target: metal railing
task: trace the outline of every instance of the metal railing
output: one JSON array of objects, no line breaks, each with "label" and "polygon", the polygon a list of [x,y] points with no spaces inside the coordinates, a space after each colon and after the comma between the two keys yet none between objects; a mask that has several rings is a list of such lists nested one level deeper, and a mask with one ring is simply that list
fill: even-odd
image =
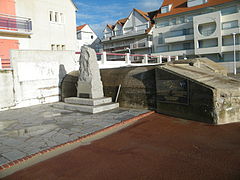
[{"label": "metal railing", "polygon": [[12,69],[11,62],[11,60],[9,59],[1,59],[0,57],[0,69]]},{"label": "metal railing", "polygon": [[[117,53],[111,53],[104,52],[100,53],[96,53],[97,57],[101,57],[97,59],[99,60],[98,61],[100,68],[111,68],[125,66],[133,65],[131,66],[138,65],[136,66],[147,65],[160,64],[164,62],[168,62],[178,60],[178,56],[156,56],[145,54],[131,54],[127,53],[123,54]],[[80,55],[80,52],[76,52],[77,55]]]},{"label": "metal railing", "polygon": [[0,14],[0,30],[11,30],[16,31],[31,32],[32,30],[32,24],[31,19],[27,18],[21,17],[5,14]]}]

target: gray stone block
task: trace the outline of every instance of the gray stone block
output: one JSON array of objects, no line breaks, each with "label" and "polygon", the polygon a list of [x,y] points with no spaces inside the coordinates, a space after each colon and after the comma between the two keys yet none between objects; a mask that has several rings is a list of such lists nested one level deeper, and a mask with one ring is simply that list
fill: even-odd
[{"label": "gray stone block", "polygon": [[84,112],[91,113],[97,113],[110,110],[114,109],[119,107],[119,104],[117,103],[110,103],[102,105],[95,106],[79,105],[70,104],[64,103],[56,103],[53,105],[55,108],[59,108],[68,110]]},{"label": "gray stone block", "polygon": [[84,105],[95,106],[104,104],[109,103],[113,102],[112,101],[112,98],[111,97],[95,98],[96,99],[82,98],[73,97],[69,98],[65,98],[64,101],[66,103],[73,104]]}]

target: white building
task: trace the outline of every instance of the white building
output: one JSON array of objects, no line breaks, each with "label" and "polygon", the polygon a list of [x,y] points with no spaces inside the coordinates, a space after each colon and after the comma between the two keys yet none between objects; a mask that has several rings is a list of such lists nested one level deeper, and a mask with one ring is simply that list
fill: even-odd
[{"label": "white building", "polygon": [[[240,0],[169,0],[165,0],[162,5],[158,13],[154,16],[155,26],[153,29],[153,47],[154,55],[166,55],[186,57],[188,58],[195,57],[207,57],[217,62],[228,62],[234,60],[234,48],[236,49],[236,60],[240,61],[240,7]],[[234,36],[236,45],[234,46]],[[235,37],[232,33],[236,33]]]},{"label": "white building", "polygon": [[19,49],[44,50],[76,50],[76,12],[77,8],[71,0],[39,0],[35,1],[31,0],[16,0],[16,15],[18,16],[27,17],[31,19],[32,23],[32,30],[31,34],[29,38],[19,39]]},{"label": "white building", "polygon": [[78,26],[77,29],[77,50],[80,50],[82,46],[85,46],[83,45],[89,46],[96,50],[98,52],[101,47],[100,42],[100,40],[96,34],[88,24],[83,24],[85,25]]},{"label": "white building", "polygon": [[76,12],[77,8],[71,0],[11,0],[5,1],[5,0],[0,2],[0,57],[4,68],[10,68],[10,49],[31,50],[76,50]]},{"label": "white building", "polygon": [[104,30],[104,39],[102,40],[103,46],[103,50],[107,52],[118,53],[142,54],[150,54],[152,51],[152,29],[153,23],[151,20],[151,16],[153,16],[153,12],[144,12],[140,10],[136,9],[133,9],[129,16],[126,18],[117,21],[114,25],[110,25],[108,24]]}]

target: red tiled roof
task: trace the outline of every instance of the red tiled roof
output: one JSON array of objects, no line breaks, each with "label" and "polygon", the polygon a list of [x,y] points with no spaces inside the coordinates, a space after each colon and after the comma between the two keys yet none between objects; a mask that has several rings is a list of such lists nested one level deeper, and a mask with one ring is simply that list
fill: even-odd
[{"label": "red tiled roof", "polygon": [[121,24],[119,25],[123,26],[127,20],[127,18],[123,18],[125,19],[121,19],[116,22],[115,27],[116,25],[117,24]]},{"label": "red tiled roof", "polygon": [[[113,30],[114,29],[116,25],[116,24],[120,24],[122,26],[125,24],[128,19],[129,18],[125,18],[118,20],[115,24],[115,25],[113,25],[107,24],[107,27]],[[148,17],[150,15],[148,13],[135,8],[133,10],[137,12],[141,15],[148,21],[152,20]],[[152,13],[151,11],[150,13]]]},{"label": "red tiled roof", "polygon": [[148,13],[135,8],[133,9],[140,14],[148,21],[151,19],[148,17]]},{"label": "red tiled roof", "polygon": [[77,27],[77,31],[79,31],[83,29],[87,24],[83,24],[83,25]]},{"label": "red tiled roof", "polygon": [[111,29],[112,30],[113,30],[115,26],[113,25],[107,24],[107,27]]},{"label": "red tiled roof", "polygon": [[159,11],[154,17],[154,19],[163,17],[171,15],[173,15],[186,12],[195,10],[208,7],[217,5],[222,4],[229,2],[237,1],[235,0],[208,0],[208,2],[204,4],[196,6],[191,7],[187,7],[187,1],[189,0],[164,0],[162,7],[165,6],[172,4],[172,7],[170,12],[165,13],[161,14],[160,9]]}]

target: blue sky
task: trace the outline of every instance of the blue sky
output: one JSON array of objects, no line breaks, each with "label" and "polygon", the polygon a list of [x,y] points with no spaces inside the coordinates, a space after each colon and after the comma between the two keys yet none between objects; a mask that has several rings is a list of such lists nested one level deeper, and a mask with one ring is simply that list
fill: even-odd
[{"label": "blue sky", "polygon": [[113,24],[117,21],[116,20],[124,18],[128,16],[133,8],[136,8],[145,11],[157,10],[161,6],[162,0],[118,0],[120,1],[112,0],[87,0],[89,1],[83,0],[73,0],[77,7],[78,7],[77,18],[77,25],[88,24],[92,27],[92,28],[98,35],[102,36],[102,32],[107,24]]}]

